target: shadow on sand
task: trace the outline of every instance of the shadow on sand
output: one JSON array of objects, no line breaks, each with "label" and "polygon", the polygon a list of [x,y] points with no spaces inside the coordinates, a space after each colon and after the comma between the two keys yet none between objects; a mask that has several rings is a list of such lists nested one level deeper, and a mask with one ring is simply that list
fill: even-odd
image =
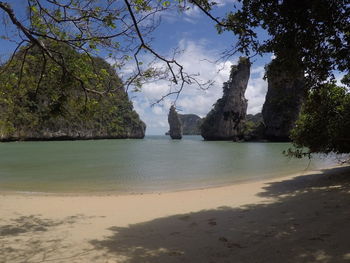
[{"label": "shadow on sand", "polygon": [[[67,258],[67,261],[61,257],[56,260],[46,259],[52,255],[50,254],[55,254],[58,250],[65,246],[64,242],[66,238],[66,233],[56,232],[56,235],[50,236],[50,232],[63,225],[72,225],[85,216],[81,215],[78,215],[66,217],[61,220],[56,220],[43,218],[39,215],[30,215],[28,216],[18,216],[6,224],[0,224],[0,263],[17,262],[46,262],[50,261],[63,262],[68,262],[75,256]],[[49,234],[49,236],[45,236],[45,234]]]},{"label": "shadow on sand", "polygon": [[113,234],[103,240],[93,240],[89,242],[96,248],[103,251],[107,254],[119,258],[121,262],[133,263],[148,262],[264,262],[350,262],[350,167],[330,169],[322,175],[316,174],[297,177],[293,179],[269,184],[258,195],[262,197],[268,197],[272,199],[271,203],[244,206],[239,208],[222,207],[215,210],[202,211],[184,215],[172,216],[130,226],[125,228],[113,227],[109,229]]}]

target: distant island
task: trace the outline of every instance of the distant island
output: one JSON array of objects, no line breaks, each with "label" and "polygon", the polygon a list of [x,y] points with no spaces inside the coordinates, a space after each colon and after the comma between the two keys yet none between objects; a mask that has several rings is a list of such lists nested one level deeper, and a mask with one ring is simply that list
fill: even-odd
[{"label": "distant island", "polygon": [[[197,115],[193,114],[180,114],[175,111],[175,107],[172,106],[169,112],[169,118],[172,111],[173,113],[171,114],[176,114],[176,116],[168,119],[170,130],[164,134],[167,135],[171,135],[171,133],[177,125],[182,126],[178,128],[177,128],[179,133],[181,128],[181,135],[200,135],[200,127],[202,122],[202,118]],[[179,122],[178,123],[176,118],[178,118]]]}]

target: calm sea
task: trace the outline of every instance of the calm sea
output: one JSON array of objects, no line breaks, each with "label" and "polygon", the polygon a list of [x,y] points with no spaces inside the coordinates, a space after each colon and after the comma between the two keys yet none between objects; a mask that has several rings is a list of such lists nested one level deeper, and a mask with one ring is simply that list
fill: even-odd
[{"label": "calm sea", "polygon": [[203,141],[200,136],[186,136],[180,141],[171,140],[165,136],[149,136],[142,140],[101,140],[79,141],[30,142],[0,143],[0,190],[28,191],[41,192],[99,192],[136,193],[190,189],[230,184],[250,180],[269,178],[312,169],[323,168],[333,164],[332,160],[316,158],[310,164],[308,159],[299,160],[286,158],[281,153],[291,145],[287,143],[243,143]]}]

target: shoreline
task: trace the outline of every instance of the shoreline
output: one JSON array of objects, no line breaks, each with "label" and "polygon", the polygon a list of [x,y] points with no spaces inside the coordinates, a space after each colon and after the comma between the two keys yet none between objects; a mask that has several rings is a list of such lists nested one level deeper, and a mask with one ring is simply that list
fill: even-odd
[{"label": "shoreline", "polygon": [[123,195],[57,195],[17,194],[0,192],[0,261],[13,263],[22,262],[101,262],[124,263],[153,262],[169,263],[182,262],[255,262],[258,257],[259,263],[282,262],[316,262],[320,263],[337,262],[350,262],[350,255],[347,243],[350,232],[350,166],[342,166],[317,172],[309,171],[300,175],[296,174],[281,177],[212,188],[162,193]]},{"label": "shoreline", "polygon": [[192,187],[181,189],[173,189],[158,191],[153,191],[153,190],[142,192],[120,192],[112,190],[110,191],[93,191],[63,192],[46,192],[36,191],[6,190],[0,189],[0,196],[11,195],[39,196],[52,196],[61,197],[68,196],[66,197],[83,196],[139,196],[157,194],[179,193],[197,191],[201,191],[211,189],[217,189],[229,187],[242,185],[252,183],[269,183],[277,180],[292,179],[290,178],[306,175],[313,173],[322,173],[325,171],[337,168],[350,167],[350,165],[342,164],[332,165],[328,167],[324,168],[308,170],[304,170],[299,172],[294,173],[290,173],[282,175],[274,175],[270,177],[260,178],[255,177],[248,179],[239,179],[229,183],[217,184],[207,186],[199,187]]}]

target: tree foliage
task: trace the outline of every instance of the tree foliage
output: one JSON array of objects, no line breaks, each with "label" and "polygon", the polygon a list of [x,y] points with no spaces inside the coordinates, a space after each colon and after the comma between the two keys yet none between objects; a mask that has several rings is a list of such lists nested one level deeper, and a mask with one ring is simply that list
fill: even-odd
[{"label": "tree foliage", "polygon": [[228,55],[238,51],[251,55],[269,53],[273,53],[280,59],[287,70],[294,67],[301,68],[306,72],[310,86],[314,87],[323,82],[328,80],[334,70],[348,72],[350,65],[350,0],[308,0],[304,1],[292,0],[242,0],[239,7],[228,14],[217,26],[219,31],[231,31],[238,36],[239,40],[232,50],[228,51]]},{"label": "tree foliage", "polygon": [[309,152],[319,152],[328,153],[332,152],[339,153],[350,153],[350,93],[345,87],[341,87],[334,84],[326,84],[317,89],[311,91],[303,108],[300,116],[296,123],[296,127],[292,131],[292,135],[291,136],[297,148],[308,147]]},{"label": "tree foliage", "polygon": [[278,58],[280,70],[291,75],[295,72],[304,72],[306,84],[309,94],[297,124],[292,133],[292,138],[298,148],[288,152],[299,157],[303,156],[302,147],[308,147],[310,152],[334,152],[341,153],[350,152],[350,131],[349,127],[350,119],[349,111],[350,103],[348,90],[344,87],[337,87],[334,83],[334,72],[345,74],[342,83],[350,87],[349,75],[350,65],[350,0],[308,0],[304,1],[292,0],[240,0],[235,7],[225,18],[214,18],[210,13],[210,8],[205,8],[201,1],[194,0],[195,5],[203,6],[202,10],[215,22],[219,32],[230,31],[238,36],[238,42],[234,44],[232,48],[226,51],[225,56],[231,56],[239,52],[244,53],[249,56],[261,55],[267,53],[272,53]]},{"label": "tree foliage", "polygon": [[[122,79],[127,89],[132,85],[136,91],[146,82],[165,79],[172,83],[171,91],[165,97],[172,94],[179,95],[185,84],[195,84],[199,86],[208,84],[195,80],[194,76],[185,72],[183,66],[175,60],[176,51],[171,56],[163,55],[152,47],[152,33],[160,23],[160,13],[171,9],[184,10],[187,5],[186,1],[180,0],[167,1],[163,0],[122,0],[94,1],[86,0],[30,0],[20,3],[27,8],[24,16],[14,8],[11,1],[0,1],[0,10],[7,24],[12,25],[6,33],[1,34],[2,38],[16,43],[15,53],[22,45],[36,46],[44,58],[49,58],[55,63],[74,77],[79,80],[85,89],[85,81],[80,79],[62,58],[62,56],[55,56],[59,51],[45,45],[45,41],[49,40],[58,43],[63,43],[80,53],[84,53],[89,56],[93,56],[100,52],[115,62],[115,67],[119,69],[133,59],[135,70]],[[144,54],[148,54],[149,61],[143,60]],[[87,92],[95,92],[91,89]]]},{"label": "tree foliage", "polygon": [[[314,87],[328,79],[332,74],[332,70],[349,71],[350,59],[350,5],[349,0],[309,0],[305,1],[291,0],[241,0],[236,2],[234,8],[224,17],[215,17],[211,13],[217,2],[209,0],[174,0],[170,1],[132,0],[119,1],[115,0],[102,1],[70,0],[59,1],[55,0],[30,0],[26,2],[27,10],[25,17],[18,15],[12,7],[10,1],[0,2],[0,8],[7,19],[17,28],[16,33],[19,46],[28,43],[39,47],[44,56],[52,57],[54,51],[44,45],[43,40],[62,42],[76,50],[90,55],[102,50],[115,58],[116,65],[120,67],[132,59],[135,63],[136,71],[125,80],[126,86],[133,85],[138,89],[146,81],[150,79],[167,79],[180,86],[173,89],[169,94],[178,94],[185,84],[195,84],[202,86],[207,83],[198,83],[194,76],[187,74],[182,65],[176,61],[175,55],[168,57],[161,54],[152,47],[152,33],[161,21],[159,14],[175,9],[181,11],[185,10],[191,6],[195,6],[215,22],[219,32],[228,31],[233,32],[238,38],[238,42],[233,44],[232,49],[228,49],[223,57],[227,58],[237,53],[244,53],[249,57],[273,52],[281,60],[287,69],[294,67],[302,68],[306,72],[310,86]],[[155,59],[150,62],[142,61],[141,55],[145,52]],[[66,66],[64,61],[55,61],[62,67]],[[162,66],[158,66],[157,62],[163,62]],[[4,33],[3,38],[9,37]]]}]

